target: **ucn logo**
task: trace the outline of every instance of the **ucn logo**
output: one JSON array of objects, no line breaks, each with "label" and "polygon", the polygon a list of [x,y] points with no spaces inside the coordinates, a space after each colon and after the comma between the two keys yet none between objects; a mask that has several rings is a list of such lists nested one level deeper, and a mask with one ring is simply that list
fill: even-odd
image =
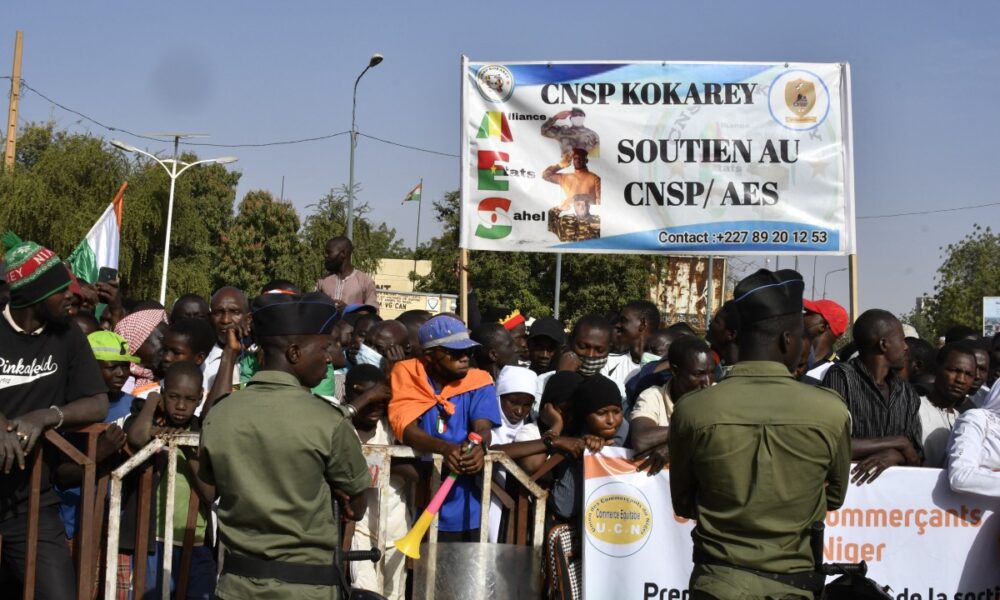
[{"label": "ucn logo", "polygon": [[481,201],[478,206],[478,214],[480,223],[475,231],[475,236],[493,240],[505,238],[512,232],[513,222],[510,216],[511,201],[505,198],[491,197]]},{"label": "ucn logo", "polygon": [[590,545],[603,554],[615,557],[624,557],[629,556],[641,550],[648,540],[653,527],[653,519],[648,500],[639,489],[625,483],[612,481],[599,487],[589,495],[583,517],[586,538]]}]

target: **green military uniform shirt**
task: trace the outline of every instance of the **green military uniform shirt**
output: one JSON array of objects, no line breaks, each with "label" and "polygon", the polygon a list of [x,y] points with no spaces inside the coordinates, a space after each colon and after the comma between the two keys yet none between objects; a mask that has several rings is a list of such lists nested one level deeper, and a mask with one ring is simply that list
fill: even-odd
[{"label": "green military uniform shirt", "polygon": [[[339,538],[338,524],[333,520],[331,485],[352,496],[364,492],[370,484],[369,471],[351,423],[338,408],[309,393],[292,374],[267,370],[256,373],[245,389],[235,392],[213,407],[204,424],[201,441],[203,457],[202,477],[215,485],[219,498],[218,515],[221,540],[229,552],[256,558],[307,564],[332,565]],[[335,587],[295,585],[271,579],[259,579],[223,574],[217,586],[217,597],[227,600],[249,598],[264,600],[281,598],[328,599],[337,598]]]},{"label": "green military uniform shirt", "polygon": [[812,522],[824,520],[826,511],[840,508],[847,490],[850,462],[850,415],[843,400],[833,391],[797,382],[781,363],[748,361],[736,364],[726,379],[712,387],[689,394],[677,403],[670,423],[670,486],[675,513],[699,520],[692,535],[696,551],[723,563],[777,573],[795,573],[814,569],[808,532]]}]

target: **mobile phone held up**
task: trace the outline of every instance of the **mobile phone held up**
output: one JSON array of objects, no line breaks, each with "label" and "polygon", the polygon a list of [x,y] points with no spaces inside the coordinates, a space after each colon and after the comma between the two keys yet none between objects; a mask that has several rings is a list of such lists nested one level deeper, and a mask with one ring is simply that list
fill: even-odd
[{"label": "mobile phone held up", "polygon": [[97,283],[107,283],[116,280],[118,276],[118,270],[113,268],[107,267],[101,267],[99,270]]}]

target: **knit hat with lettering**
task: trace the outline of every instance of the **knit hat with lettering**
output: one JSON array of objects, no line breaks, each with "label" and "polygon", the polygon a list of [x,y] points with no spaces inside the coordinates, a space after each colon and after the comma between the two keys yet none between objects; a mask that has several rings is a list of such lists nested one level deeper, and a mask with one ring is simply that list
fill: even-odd
[{"label": "knit hat with lettering", "polygon": [[68,270],[54,252],[33,242],[23,241],[13,232],[7,231],[0,238],[5,253],[6,281],[10,290],[10,307],[21,308],[43,301],[50,296],[67,288],[71,282]]}]

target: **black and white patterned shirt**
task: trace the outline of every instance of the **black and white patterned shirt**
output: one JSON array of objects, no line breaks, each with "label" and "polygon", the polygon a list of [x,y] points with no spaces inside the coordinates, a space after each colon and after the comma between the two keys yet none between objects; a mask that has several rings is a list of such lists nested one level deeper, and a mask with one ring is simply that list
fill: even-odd
[{"label": "black and white patterned shirt", "polygon": [[884,398],[875,383],[871,374],[860,358],[856,357],[848,362],[835,363],[828,370],[823,380],[823,385],[837,392],[844,398],[852,417],[852,438],[876,438],[902,435],[909,439],[918,453],[922,455],[922,431],[919,417],[920,401],[919,396],[910,384],[891,371],[884,381],[889,388],[889,399]]}]

